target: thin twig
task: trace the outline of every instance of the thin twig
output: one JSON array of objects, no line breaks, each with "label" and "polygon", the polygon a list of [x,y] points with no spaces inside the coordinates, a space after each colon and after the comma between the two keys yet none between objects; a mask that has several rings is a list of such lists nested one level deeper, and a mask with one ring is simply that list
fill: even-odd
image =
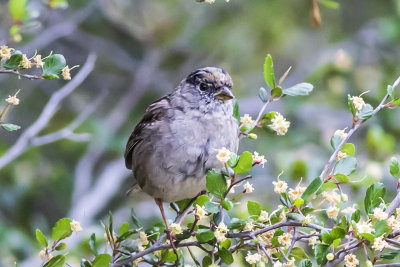
[{"label": "thin twig", "polygon": [[0,69],[0,74],[10,74],[17,75],[17,76],[26,78],[30,80],[39,80],[44,79],[43,76],[31,75],[22,73],[16,70],[10,70]]}]

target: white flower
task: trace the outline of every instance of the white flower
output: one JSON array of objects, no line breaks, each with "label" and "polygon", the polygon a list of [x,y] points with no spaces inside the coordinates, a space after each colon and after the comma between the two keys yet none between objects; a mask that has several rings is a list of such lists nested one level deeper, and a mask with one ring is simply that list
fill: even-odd
[{"label": "white flower", "polygon": [[352,96],[351,99],[356,110],[361,110],[362,108],[365,104],[365,103],[362,97]]},{"label": "white flower", "polygon": [[387,226],[391,229],[395,231],[400,230],[400,221],[397,219],[392,215],[393,216],[390,216],[387,220]]},{"label": "white flower", "polygon": [[254,264],[260,261],[262,257],[261,256],[259,253],[252,254],[251,255],[249,251],[247,255],[245,258],[246,261],[250,264]]},{"label": "white flower", "polygon": [[371,234],[369,233],[375,232],[375,230],[370,222],[358,221],[360,222],[356,223],[357,231],[359,234],[367,233]]},{"label": "white flower", "polygon": [[138,266],[143,259],[144,258],[140,257],[136,259],[131,263],[135,266]]},{"label": "white flower", "polygon": [[376,237],[372,246],[373,249],[377,251],[381,251],[388,246],[388,243],[384,240],[384,236],[381,236],[377,238]]},{"label": "white flower", "polygon": [[309,238],[309,243],[308,241],[309,246],[311,246],[314,250],[314,246],[320,243],[320,241],[318,237],[319,236],[313,236]]},{"label": "white flower", "polygon": [[346,138],[347,137],[347,133],[344,131],[347,129],[342,129],[344,130],[336,130],[334,134],[335,135],[336,135],[340,136],[342,140]]},{"label": "white flower", "polygon": [[263,210],[262,210],[258,218],[258,220],[264,222],[269,220],[269,216],[268,212],[267,212]]},{"label": "white flower", "polygon": [[354,254],[349,254],[345,256],[345,266],[348,267],[356,267],[359,263],[359,261]]},{"label": "white flower", "polygon": [[282,267],[283,265],[280,261],[276,261],[273,266],[274,267]]},{"label": "white flower", "polygon": [[306,189],[306,187],[297,186],[295,189],[290,188],[288,193],[290,198],[293,200],[298,199],[296,198],[301,198],[302,195]]},{"label": "white flower", "polygon": [[254,231],[255,224],[254,226],[253,222],[247,222],[244,227],[244,230],[247,231]]},{"label": "white flower", "polygon": [[380,220],[386,220],[388,218],[388,214],[381,209],[382,208],[375,208],[373,211],[373,215],[375,219]]},{"label": "white flower", "polygon": [[284,233],[284,234],[278,237],[278,241],[280,244],[286,246],[284,247],[289,247],[291,245],[292,239],[292,235],[289,233]]},{"label": "white flower", "polygon": [[181,234],[183,232],[180,224],[174,223],[173,222],[170,226],[172,233],[177,234]]},{"label": "white flower", "polygon": [[262,243],[264,243],[266,245],[270,245],[273,237],[274,237],[275,231],[276,230],[271,230],[269,231],[268,231],[260,235],[259,236],[260,239]]},{"label": "white flower", "polygon": [[287,262],[284,266],[287,267],[296,267],[295,262],[295,258],[293,257],[288,261]]},{"label": "white flower", "polygon": [[79,222],[74,220],[73,219],[70,223],[71,230],[77,232],[81,232],[83,230]]},{"label": "white flower", "polygon": [[329,253],[326,255],[326,259],[329,261],[333,260],[334,258],[334,254],[333,253]]},{"label": "white flower", "polygon": [[31,68],[33,64],[32,63],[27,57],[26,54],[23,54],[22,57],[22,61],[21,63],[23,68],[27,69]]},{"label": "white flower", "polygon": [[4,100],[10,105],[18,105],[20,101],[18,97],[17,99],[18,92],[19,94],[20,88],[13,96],[9,95],[10,96],[6,99]]},{"label": "white flower", "polygon": [[71,80],[71,77],[70,73],[71,67],[70,69],[68,65],[66,66],[62,69],[62,75],[64,80]]},{"label": "white flower", "polygon": [[270,127],[277,132],[277,135],[284,135],[287,133],[288,129],[290,126],[290,122],[285,119],[281,114],[277,112],[272,120],[271,119],[272,124]]},{"label": "white flower", "polygon": [[210,4],[212,4],[216,1],[214,0],[206,0],[204,1]]},{"label": "white flower", "polygon": [[249,114],[245,114],[242,118],[241,116],[240,119],[241,124],[248,125],[252,125],[254,124],[254,120],[252,118]]},{"label": "white flower", "polygon": [[245,189],[245,193],[252,193],[254,190],[253,186],[248,181],[247,183],[243,185],[244,189]]},{"label": "white flower", "polygon": [[325,201],[331,205],[335,205],[341,201],[341,199],[340,195],[335,192],[337,191],[332,190],[330,191],[326,191],[322,192],[322,196]]},{"label": "white flower", "polygon": [[202,220],[200,219],[205,218],[207,213],[204,207],[202,206],[198,206],[200,205],[196,204],[195,213],[196,218],[199,220]]},{"label": "white flower", "polygon": [[217,242],[222,242],[226,240],[225,234],[228,232],[228,229],[226,225],[222,222],[221,221],[217,228],[215,232],[214,233],[215,239],[216,237]]},{"label": "white flower", "polygon": [[2,60],[5,60],[10,58],[11,56],[11,51],[15,49],[11,48],[7,48],[9,47],[4,45],[0,47],[0,56]]},{"label": "white flower", "polygon": [[349,206],[351,207],[348,207],[342,210],[341,212],[346,214],[350,214],[356,211],[356,210],[353,206]]},{"label": "white flower", "polygon": [[337,217],[339,212],[339,208],[335,207],[336,206],[333,206],[329,207],[326,211],[328,217],[332,219]]},{"label": "white flower", "polygon": [[267,161],[263,155],[259,155],[259,153],[255,151],[252,156],[253,160],[254,163],[257,164],[262,165],[263,169],[264,167],[264,165]]},{"label": "white flower", "polygon": [[228,232],[228,228],[227,227],[224,223],[225,222],[220,222],[217,228],[217,230],[221,232],[226,233]]},{"label": "white flower", "polygon": [[273,181],[272,183],[274,186],[274,192],[278,194],[282,194],[282,193],[286,192],[286,191],[288,187],[287,183],[283,181],[279,180],[280,181]]},{"label": "white flower", "polygon": [[345,152],[339,151],[338,152],[335,159],[337,161],[339,161],[347,157],[347,154]]},{"label": "white flower", "polygon": [[39,253],[39,256],[42,261],[46,255],[46,248],[42,249]]},{"label": "white flower", "polygon": [[33,61],[34,59],[34,64],[35,64],[37,68],[42,68],[44,66],[44,62],[42,60],[42,56],[40,55],[36,55],[35,57],[34,55]]},{"label": "white flower", "polygon": [[139,233],[140,241],[141,239],[141,244],[146,246],[146,245],[150,244],[149,243],[146,233],[144,231],[140,231]]},{"label": "white flower", "polygon": [[217,158],[220,162],[225,164],[226,163],[229,161],[231,153],[233,153],[229,151],[229,150],[224,147],[220,149],[217,149],[218,153],[216,156]]},{"label": "white flower", "polygon": [[286,212],[283,210],[280,214],[279,216],[280,220],[280,221],[284,221],[286,218]]},{"label": "white flower", "polygon": [[310,215],[312,214],[307,214],[306,216],[302,221],[302,225],[306,225],[311,223],[314,219],[314,216]]}]

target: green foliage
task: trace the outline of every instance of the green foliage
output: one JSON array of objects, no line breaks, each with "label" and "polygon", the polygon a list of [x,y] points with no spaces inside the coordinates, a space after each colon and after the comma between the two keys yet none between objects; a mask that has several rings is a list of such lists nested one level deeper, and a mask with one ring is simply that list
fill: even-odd
[{"label": "green foliage", "polygon": [[261,208],[259,203],[254,201],[248,201],[247,204],[248,213],[251,215],[258,215],[256,216],[260,215],[261,211]]},{"label": "green foliage", "polygon": [[239,125],[240,123],[240,117],[239,108],[239,104],[237,100],[237,99],[232,100],[234,101],[233,117],[236,118],[236,119],[238,123]]},{"label": "green foliage", "polygon": [[374,208],[378,207],[385,195],[386,191],[386,187],[381,183],[377,182],[372,185],[367,189],[366,194],[364,201],[365,210],[368,214],[372,213]]},{"label": "green foliage", "polygon": [[221,258],[224,263],[228,265],[232,264],[234,260],[233,259],[232,253],[227,249],[228,248],[223,247],[219,250],[218,254]]},{"label": "green foliage", "polygon": [[55,240],[60,240],[64,239],[72,234],[71,225],[69,224],[73,221],[71,219],[67,218],[63,218],[58,221],[57,221],[55,225],[52,229],[52,238]]},{"label": "green foliage", "polygon": [[264,102],[264,103],[268,101],[268,94],[265,88],[264,87],[260,87],[258,95],[262,102]]},{"label": "green foliage", "polygon": [[400,165],[398,160],[396,159],[398,158],[393,157],[391,158],[390,167],[390,172],[393,177],[397,179],[399,179],[400,177]]},{"label": "green foliage", "polygon": [[44,266],[45,267],[63,267],[65,263],[66,259],[64,255],[57,255],[50,259]]},{"label": "green foliage", "polygon": [[273,62],[272,58],[270,54],[268,54],[265,59],[264,66],[264,79],[268,86],[272,89],[276,88],[275,87],[275,76],[274,71]]},{"label": "green foliage", "polygon": [[362,120],[366,120],[373,116],[373,108],[370,104],[366,104],[360,109],[362,110],[357,111],[356,114],[357,117]]},{"label": "green foliage", "polygon": [[95,267],[108,267],[110,264],[111,260],[111,256],[108,254],[101,254],[97,255],[94,261],[92,266]]},{"label": "green foliage", "polygon": [[6,130],[9,131],[15,131],[20,129],[22,127],[14,124],[9,123],[5,123],[0,125]]},{"label": "green foliage", "polygon": [[349,157],[346,157],[337,162],[337,163],[334,170],[334,175],[338,174],[349,175],[356,171],[357,165],[357,160],[353,157],[347,156]]},{"label": "green foliage", "polygon": [[235,172],[236,173],[240,174],[248,172],[252,167],[253,161],[252,155],[250,152],[246,151],[244,151],[240,156],[240,157],[236,166],[233,168]]},{"label": "green foliage", "polygon": [[45,247],[49,246],[48,245],[47,239],[46,238],[42,232],[38,229],[36,229],[36,238],[39,243],[40,244]]},{"label": "green foliage", "polygon": [[310,94],[313,89],[313,85],[308,83],[300,83],[288,88],[287,88],[283,90],[283,94],[293,96],[305,96]]},{"label": "green foliage", "polygon": [[224,199],[224,195],[227,189],[227,184],[225,179],[222,175],[221,173],[217,173],[215,170],[211,170],[207,172],[206,181],[206,185],[207,189],[211,194],[220,199]]},{"label": "green foliage", "polygon": [[13,70],[19,67],[21,63],[23,57],[21,51],[16,50],[10,58],[4,62],[3,66],[4,68],[9,70]]},{"label": "green foliage", "polygon": [[13,19],[16,21],[22,21],[26,18],[27,10],[27,0],[9,0],[8,6],[9,10],[9,11],[12,15]]},{"label": "green foliage", "polygon": [[333,135],[330,141],[330,143],[333,149],[335,149],[339,146],[342,141],[341,137],[338,135]]},{"label": "green foliage", "polygon": [[307,202],[309,197],[319,190],[323,182],[319,176],[312,181],[306,189],[304,193],[302,195],[302,199],[303,199],[306,204]]},{"label": "green foliage", "polygon": [[326,257],[327,255],[330,251],[330,246],[321,244],[316,244],[314,250],[315,258],[318,265],[322,265],[326,264],[327,260]]},{"label": "green foliage", "polygon": [[213,238],[214,240],[214,232],[210,230],[202,229],[204,230],[200,230],[196,235],[196,239],[201,242],[207,242],[212,240]]},{"label": "green foliage", "polygon": [[344,144],[341,150],[341,152],[345,153],[349,156],[354,156],[355,152],[355,148],[354,144],[350,143],[345,143],[347,144]]},{"label": "green foliage", "polygon": [[48,57],[44,60],[43,72],[42,76],[46,79],[51,79],[55,78],[59,79],[59,73],[60,75],[62,70],[66,65],[66,61],[63,55],[59,54],[55,54]]}]

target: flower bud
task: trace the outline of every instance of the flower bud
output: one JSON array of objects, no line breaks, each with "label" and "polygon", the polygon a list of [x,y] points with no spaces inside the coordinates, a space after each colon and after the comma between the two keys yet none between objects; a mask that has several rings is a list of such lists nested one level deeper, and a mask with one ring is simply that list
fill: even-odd
[{"label": "flower bud", "polygon": [[253,133],[249,133],[251,134],[248,134],[248,138],[254,140],[258,139],[257,138],[257,135]]},{"label": "flower bud", "polygon": [[346,194],[342,193],[341,196],[341,201],[346,202],[348,201],[348,196]]},{"label": "flower bud", "polygon": [[334,254],[333,253],[329,253],[326,255],[326,259],[329,261],[333,260],[334,258]]},{"label": "flower bud", "polygon": [[369,267],[373,267],[373,266],[372,262],[368,260],[367,262],[366,260],[366,266]]}]

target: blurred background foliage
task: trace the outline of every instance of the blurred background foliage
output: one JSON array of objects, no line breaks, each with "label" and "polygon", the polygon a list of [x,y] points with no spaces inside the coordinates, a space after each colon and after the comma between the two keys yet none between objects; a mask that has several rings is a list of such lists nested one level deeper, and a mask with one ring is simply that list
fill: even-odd
[{"label": "blurred background foliage", "polygon": [[[147,227],[161,219],[151,198],[140,192],[128,197],[124,194],[133,182],[131,174],[125,169],[122,157],[127,139],[148,105],[157,98],[169,92],[192,70],[206,66],[218,66],[228,70],[234,81],[234,92],[239,101],[241,114],[248,113],[255,116],[262,104],[257,95],[260,86],[264,86],[262,68],[265,55],[270,52],[274,58],[276,75],[280,76],[290,66],[294,66],[283,87],[306,81],[315,85],[312,96],[288,98],[271,106],[271,110],[279,111],[292,122],[287,136],[274,136],[258,131],[258,141],[244,140],[239,150],[258,151],[268,159],[266,166],[253,172],[256,191],[245,198],[259,200],[269,211],[280,203],[278,197],[272,193],[271,182],[283,170],[282,178],[295,185],[302,178],[304,184],[314,178],[324,166],[331,152],[329,140],[335,130],[351,126],[351,116],[347,109],[347,94],[356,95],[369,91],[363,98],[375,107],[386,92],[386,88],[400,73],[400,0],[345,0],[334,3],[327,1],[318,2],[321,19],[320,27],[314,27],[309,15],[313,10],[312,0],[232,0],[228,3],[218,0],[214,4],[200,3],[193,0],[100,0],[96,1],[28,0],[23,2],[26,13],[14,14],[8,9],[8,1],[0,0],[0,43],[19,49],[31,56],[36,49],[44,55],[52,51],[63,54],[71,65],[83,65],[90,51],[98,54],[95,68],[81,85],[65,99],[41,135],[58,131],[70,123],[101,95],[107,95],[75,132],[91,134],[89,142],[76,142],[64,139],[42,146],[32,147],[0,170],[0,266],[11,266],[16,259],[23,267],[39,263],[38,248],[34,232],[37,227],[47,234],[57,219],[67,216],[81,221],[84,231],[72,239],[69,244],[73,264],[79,265],[79,259],[88,253],[87,239],[92,232],[101,233],[100,221],[111,209],[118,224],[128,219],[132,207]],[[399,111],[384,110],[362,127],[351,142],[356,143],[359,169],[352,179],[362,181],[343,188],[361,206],[366,186],[379,179],[394,190],[388,193],[388,201],[394,194],[395,182],[389,176],[388,165],[389,158],[398,152],[400,134]],[[30,81],[2,75],[0,79],[0,98],[4,99],[18,88],[22,88],[20,94],[21,104],[12,109],[7,118],[23,126],[19,132],[1,132],[0,145],[0,157],[14,144],[24,130],[35,121],[52,94],[64,85],[65,81]]]}]

